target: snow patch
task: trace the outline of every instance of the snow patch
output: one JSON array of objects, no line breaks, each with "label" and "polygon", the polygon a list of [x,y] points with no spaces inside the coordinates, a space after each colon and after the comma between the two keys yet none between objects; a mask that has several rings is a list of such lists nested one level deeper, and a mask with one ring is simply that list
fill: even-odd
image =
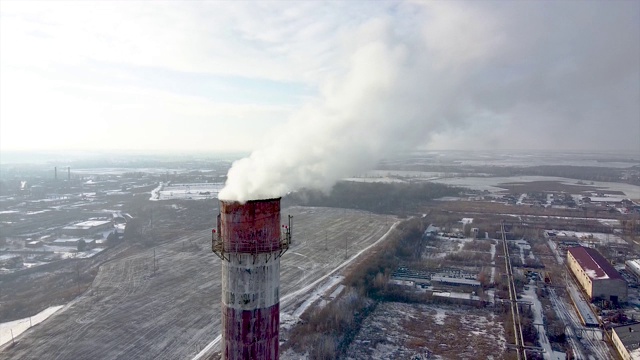
[{"label": "snow patch", "polygon": [[436,324],[443,325],[445,324],[444,321],[446,318],[447,317],[445,309],[437,308],[435,309],[436,313],[434,316],[434,321]]},{"label": "snow patch", "polygon": [[36,325],[45,320],[63,307],[62,305],[47,308],[34,316],[8,322],[0,323],[0,346],[4,345],[12,340],[12,333],[14,339],[31,327]]}]

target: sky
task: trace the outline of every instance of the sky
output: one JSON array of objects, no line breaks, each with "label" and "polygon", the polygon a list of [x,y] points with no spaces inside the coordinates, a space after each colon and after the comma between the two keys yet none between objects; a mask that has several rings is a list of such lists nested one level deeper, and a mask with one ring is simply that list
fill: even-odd
[{"label": "sky", "polygon": [[0,151],[97,150],[187,152],[230,151],[261,152],[275,142],[284,145],[266,156],[279,157],[305,149],[306,158],[352,153],[351,162],[372,163],[384,152],[414,149],[473,149],[620,150],[640,153],[640,1],[497,2],[411,1],[324,2],[126,1],[4,1],[0,2]]}]

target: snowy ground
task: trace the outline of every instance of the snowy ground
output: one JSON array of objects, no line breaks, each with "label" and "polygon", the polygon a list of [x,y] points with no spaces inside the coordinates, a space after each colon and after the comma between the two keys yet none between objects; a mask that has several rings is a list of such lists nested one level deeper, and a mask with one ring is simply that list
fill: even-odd
[{"label": "snowy ground", "polygon": [[[557,181],[566,184],[575,185],[581,180],[567,178],[538,176],[516,176],[512,177],[463,177],[441,178],[432,180],[432,181],[448,185],[464,187],[475,190],[495,192],[505,191],[505,189],[500,187],[499,184],[507,183],[520,182],[549,181]],[[640,199],[640,186],[622,183],[602,182],[589,182],[589,186],[600,188],[604,190],[619,191],[623,192],[627,198],[634,199]],[[590,188],[586,187],[585,190]]]},{"label": "snowy ground", "polygon": [[[25,334],[17,346],[3,351],[2,359],[46,358],[59,359],[120,358],[137,359],[191,359],[220,335],[221,264],[210,248],[210,229],[187,234],[155,249],[159,269],[154,274],[153,267],[154,250],[151,249],[109,262],[101,266],[94,282],[87,292],[50,320]],[[372,214],[361,211],[337,209],[296,207],[283,209],[283,215],[292,214],[295,220],[293,245],[281,260],[281,312],[292,313],[306,301],[306,297],[334,275],[333,271],[349,261],[366,248],[382,238],[396,220],[392,217]],[[345,260],[345,239],[347,239],[349,259]]]},{"label": "snowy ground", "polygon": [[401,179],[410,181],[415,180],[429,180],[438,178],[449,177],[459,175],[454,173],[434,172],[415,171],[393,170],[372,170],[353,178],[356,179],[371,179],[390,178]]},{"label": "snowy ground", "polygon": [[[516,240],[514,241],[515,245],[519,248],[519,253],[522,265],[523,264],[525,264],[525,250],[531,251],[531,247],[529,243],[525,240],[523,239],[519,239],[521,240]],[[532,252],[529,252],[529,257],[530,259],[534,259],[535,257]]]},{"label": "snowy ground", "polygon": [[347,181],[355,182],[374,183],[404,183],[407,181],[401,180],[403,179],[384,177],[366,178],[359,178],[353,177],[355,178],[346,178],[342,180]]},{"label": "snowy ground", "polygon": [[[102,247],[98,247],[82,251],[77,251],[77,247],[50,246],[46,245],[41,247],[30,249],[36,252],[41,250],[43,254],[33,253],[26,255],[22,255],[24,259],[23,265],[25,269],[44,265],[52,263],[49,260],[45,261],[38,260],[40,256],[45,255],[52,252],[58,260],[61,259],[82,259],[91,258],[106,249]],[[0,268],[0,272],[5,273],[10,273],[22,270],[23,268],[11,268],[13,269]]]},{"label": "snowy ground", "polygon": [[312,291],[312,293],[307,298],[300,306],[296,308],[292,315],[295,318],[299,318],[314,302],[318,301],[321,297],[326,295],[327,291],[337,285],[342,281],[344,277],[340,276],[331,276],[328,281],[326,281],[322,284],[316,289]]},{"label": "snowy ground", "polygon": [[186,169],[166,168],[132,168],[112,167],[110,168],[85,168],[71,169],[72,174],[89,175],[122,175],[122,174],[135,172],[153,174],[180,173],[184,173],[190,171]]},{"label": "snowy ground", "polygon": [[[577,185],[582,180],[561,177],[533,176],[496,177],[486,176],[457,176],[460,174],[450,173],[432,172],[389,170],[374,170],[359,176],[343,179],[348,181],[367,182],[383,182],[388,183],[399,182],[430,181],[453,186],[457,186],[482,191],[486,190],[492,193],[500,192],[505,190],[499,184],[519,182],[554,181],[569,185]],[[640,186],[622,183],[608,182],[590,182],[584,185],[586,190],[591,189],[595,187],[603,190],[620,191],[626,195],[622,198],[640,199]],[[519,202],[521,203],[524,197],[520,197]]]},{"label": "snowy ground", "polygon": [[506,342],[503,326],[490,311],[456,306],[385,302],[378,305],[376,309],[366,320],[347,351],[346,359],[411,359],[417,357],[435,359],[502,359],[506,349]]},{"label": "snowy ground", "polygon": [[[533,323],[536,324],[543,324],[543,313],[542,306],[538,298],[536,291],[537,287],[532,280],[529,285],[525,289],[522,299],[531,303],[534,316]],[[543,355],[545,360],[562,360],[566,359],[566,353],[552,350],[548,337],[545,330],[545,326],[537,326],[538,334],[540,345],[545,351]]]},{"label": "snowy ground", "polygon": [[544,230],[547,231],[552,231],[556,233],[556,236],[567,237],[575,237],[576,241],[597,242],[603,245],[614,244],[629,244],[619,236],[614,234],[601,233],[589,232],[579,232],[564,230]]},{"label": "snowy ground", "polygon": [[39,324],[45,320],[63,307],[64,306],[53,306],[55,307],[50,307],[31,317],[3,323],[0,323],[0,346],[1,346],[12,341],[12,337],[16,338],[31,327]]},{"label": "snowy ground", "polygon": [[564,263],[564,259],[561,255],[557,245],[553,240],[549,239],[548,238],[547,242],[555,257],[558,264],[560,264],[560,265]]},{"label": "snowy ground", "polygon": [[619,227],[620,225],[620,221],[616,219],[597,219],[597,221],[604,225],[614,228]]},{"label": "snowy ground", "polygon": [[104,250],[106,249],[102,247],[97,247],[83,251],[78,251],[77,247],[67,246],[54,246],[46,245],[39,248],[32,249],[35,251],[52,252],[59,255],[62,259],[73,258],[89,258],[94,256]]},{"label": "snowy ground", "polygon": [[496,249],[496,245],[494,242],[491,246],[491,272],[490,284],[494,284],[495,282],[495,276],[496,270],[495,263]]},{"label": "snowy ground", "polygon": [[[288,293],[280,299],[280,320],[284,329],[289,329],[299,321],[299,317],[305,311],[316,301],[322,296],[328,295],[327,292],[341,281],[344,277],[335,275],[342,269],[356,259],[366,251],[387,238],[391,230],[400,222],[395,222],[386,233],[376,240],[349,257],[345,258],[343,262],[338,265],[329,272],[303,287],[297,289]],[[221,335],[219,335],[192,358],[192,360],[206,359],[208,355],[218,350],[220,345]],[[293,253],[308,259],[310,257],[299,253]],[[332,294],[338,292],[337,288]],[[342,210],[345,215],[347,210]],[[316,212],[312,209],[311,214]],[[328,249],[327,244],[324,249]]]}]

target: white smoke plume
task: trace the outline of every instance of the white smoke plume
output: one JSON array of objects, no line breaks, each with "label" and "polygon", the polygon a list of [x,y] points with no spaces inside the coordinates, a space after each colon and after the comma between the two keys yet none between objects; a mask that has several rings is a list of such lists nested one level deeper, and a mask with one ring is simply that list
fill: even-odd
[{"label": "white smoke plume", "polygon": [[629,2],[612,8],[602,3],[543,3],[467,3],[437,2],[410,5],[410,16],[377,18],[364,23],[342,40],[344,70],[322,81],[320,98],[303,107],[265,146],[233,164],[219,199],[241,201],[278,197],[303,187],[328,190],[337,180],[369,169],[385,156],[423,145],[441,134],[471,127],[479,130],[478,141],[494,141],[506,146],[510,145],[509,132],[531,131],[530,145],[544,145],[547,139],[536,135],[571,129],[572,137],[581,135],[581,127],[601,126],[605,118],[620,124],[633,124],[638,118],[639,43],[638,38],[638,2]]}]

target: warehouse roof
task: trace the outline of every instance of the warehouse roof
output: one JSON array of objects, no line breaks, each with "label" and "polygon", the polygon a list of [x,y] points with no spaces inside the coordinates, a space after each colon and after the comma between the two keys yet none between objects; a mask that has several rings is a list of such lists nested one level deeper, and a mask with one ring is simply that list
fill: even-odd
[{"label": "warehouse roof", "polygon": [[98,227],[107,224],[108,224],[112,221],[106,220],[90,220],[66,226],[63,229],[67,230],[72,229],[83,229],[87,230],[92,228],[94,227]]},{"label": "warehouse roof", "polygon": [[589,277],[594,280],[613,279],[624,279],[615,268],[596,250],[592,248],[588,248],[579,246],[570,248],[568,250]]},{"label": "warehouse roof", "polygon": [[432,281],[437,282],[449,283],[461,285],[479,286],[481,285],[480,281],[474,280],[473,279],[457,278],[442,276],[437,275],[433,275],[431,278]]}]

